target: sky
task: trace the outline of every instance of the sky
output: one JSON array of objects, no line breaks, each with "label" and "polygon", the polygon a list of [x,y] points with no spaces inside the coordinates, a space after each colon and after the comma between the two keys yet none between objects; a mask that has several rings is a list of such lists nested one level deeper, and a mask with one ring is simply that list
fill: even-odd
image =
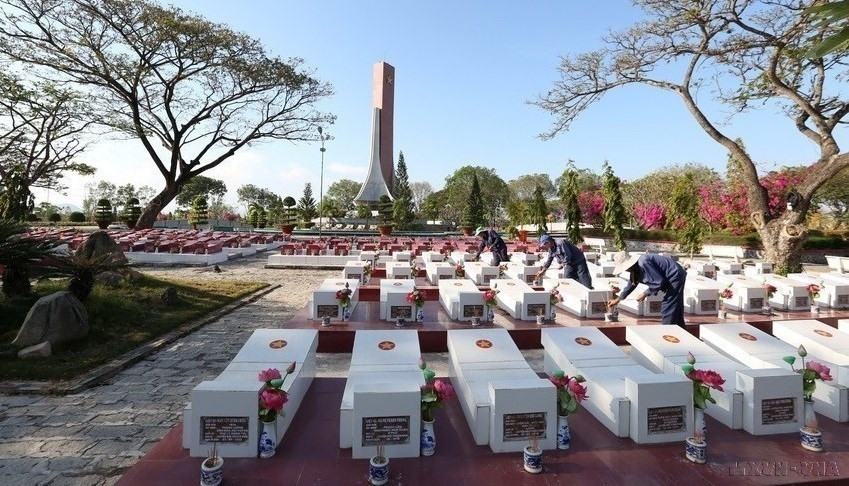
[{"label": "sky", "polygon": [[[533,2],[494,0],[413,2],[393,0],[350,1],[346,0],[175,0],[171,4],[260,39],[271,53],[284,57],[300,57],[317,78],[332,84],[336,93],[317,106],[338,116],[336,123],[326,130],[333,138],[326,143],[322,188],[342,178],[363,181],[368,167],[371,123],[371,86],[373,63],[383,60],[395,67],[395,158],[403,150],[411,182],[428,181],[437,191],[454,171],[465,164],[493,168],[505,182],[529,173],[545,173],[557,178],[570,158],[580,167],[598,172],[607,160],[621,179],[634,180],[653,170],[675,163],[698,162],[724,172],[727,152],[703,132],[675,95],[648,87],[628,86],[611,92],[579,116],[569,131],[545,142],[537,137],[555,121],[552,115],[526,102],[553,87],[560,57],[600,48],[606,32],[626,28],[642,18],[642,12],[627,0],[599,0],[592,2],[541,0]],[[311,182],[316,199],[320,196],[321,156],[318,143],[275,141],[249,147],[205,175],[224,180],[229,191],[224,201],[236,206],[236,188],[251,183],[285,196],[301,197],[305,183]],[[103,179],[119,185],[129,183],[161,189],[164,181],[137,140],[108,140],[95,143],[80,159],[98,168],[95,176],[66,176],[67,194],[38,190],[36,202],[81,204],[87,184]],[[818,156],[814,145],[798,134],[791,121],[770,106],[721,124],[728,135],[743,138],[749,151],[762,170],[811,162]],[[714,110],[715,120],[724,121],[728,112]]]}]

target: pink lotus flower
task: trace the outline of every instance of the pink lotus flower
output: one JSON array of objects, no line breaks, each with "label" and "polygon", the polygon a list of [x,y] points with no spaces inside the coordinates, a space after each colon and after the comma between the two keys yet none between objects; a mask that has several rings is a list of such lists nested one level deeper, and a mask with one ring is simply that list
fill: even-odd
[{"label": "pink lotus flower", "polygon": [[453,386],[449,383],[442,380],[435,380],[433,387],[439,397],[439,400],[442,401],[450,399],[455,396],[455,391]]},{"label": "pink lotus flower", "polygon": [[583,401],[586,398],[587,388],[579,383],[575,378],[571,378],[568,383],[568,389],[579,403]]},{"label": "pink lotus flower", "polygon": [[294,360],[287,368],[286,373],[288,374],[293,374],[296,368],[296,363]]},{"label": "pink lotus flower", "polygon": [[275,368],[264,370],[259,373],[258,379],[262,382],[266,382],[270,381],[274,379],[278,379],[282,378],[281,374],[279,370]]},{"label": "pink lotus flower", "polygon": [[548,375],[548,378],[555,386],[559,388],[568,386],[570,379],[566,374],[558,378],[557,376],[553,375]]},{"label": "pink lotus flower", "polygon": [[691,379],[704,383],[706,385],[719,391],[724,391],[722,386],[726,381],[717,372],[710,370],[694,370],[692,373]]},{"label": "pink lotus flower", "polygon": [[824,381],[831,381],[834,379],[830,374],[830,368],[820,363],[813,361],[808,361],[806,364],[806,369],[813,371],[818,374],[820,379]]},{"label": "pink lotus flower", "polygon": [[273,388],[268,388],[263,390],[260,396],[260,402],[262,407],[269,410],[280,411],[288,400],[288,396],[286,392]]}]

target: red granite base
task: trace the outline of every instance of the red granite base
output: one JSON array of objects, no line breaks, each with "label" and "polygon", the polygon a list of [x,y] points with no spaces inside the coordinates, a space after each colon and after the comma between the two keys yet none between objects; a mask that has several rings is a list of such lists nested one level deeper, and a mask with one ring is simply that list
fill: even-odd
[{"label": "red granite base", "polygon": [[[741,430],[732,430],[708,417],[709,445],[707,465],[695,465],[684,458],[684,443],[638,445],[629,439],[616,437],[585,410],[571,417],[572,445],[568,451],[546,451],[543,456],[544,472],[535,476],[523,471],[521,453],[492,454],[488,446],[476,446],[459,404],[454,399],[439,413],[435,426],[437,448],[434,457],[390,459],[390,485],[562,485],[585,484],[679,485],[793,484],[808,483],[849,485],[849,426],[820,417],[826,453],[813,453],[800,448],[798,433],[755,437]],[[345,379],[315,379],[275,456],[269,459],[225,459],[223,485],[367,485],[368,460],[351,458],[351,449],[338,449],[339,408]],[[201,458],[190,458],[181,446],[182,426],[177,426],[120,479],[118,485],[198,485]]]}]

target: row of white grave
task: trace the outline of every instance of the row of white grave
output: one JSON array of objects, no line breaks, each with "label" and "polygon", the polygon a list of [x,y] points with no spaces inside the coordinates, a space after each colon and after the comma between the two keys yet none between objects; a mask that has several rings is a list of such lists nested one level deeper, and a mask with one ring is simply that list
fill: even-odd
[{"label": "row of white grave", "polygon": [[282,372],[293,362],[297,363],[294,373],[286,377],[282,389],[288,393],[288,401],[285,405],[283,414],[279,414],[276,423],[277,436],[281,439],[292,422],[305,395],[315,376],[318,332],[314,330],[270,329],[255,330],[231,362],[215,379],[201,382],[191,391],[191,402],[184,408],[182,443],[192,457],[206,457],[215,445],[221,457],[257,457],[261,427],[258,414],[259,406],[259,396],[265,384],[258,379],[259,372],[271,368],[276,368]]}]

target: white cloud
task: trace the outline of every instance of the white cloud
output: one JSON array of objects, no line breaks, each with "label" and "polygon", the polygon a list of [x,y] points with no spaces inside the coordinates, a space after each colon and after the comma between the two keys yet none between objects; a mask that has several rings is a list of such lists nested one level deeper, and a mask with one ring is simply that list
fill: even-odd
[{"label": "white cloud", "polygon": [[346,175],[365,175],[367,172],[367,167],[363,166],[346,164],[340,163],[331,163],[328,168],[330,172]]}]

